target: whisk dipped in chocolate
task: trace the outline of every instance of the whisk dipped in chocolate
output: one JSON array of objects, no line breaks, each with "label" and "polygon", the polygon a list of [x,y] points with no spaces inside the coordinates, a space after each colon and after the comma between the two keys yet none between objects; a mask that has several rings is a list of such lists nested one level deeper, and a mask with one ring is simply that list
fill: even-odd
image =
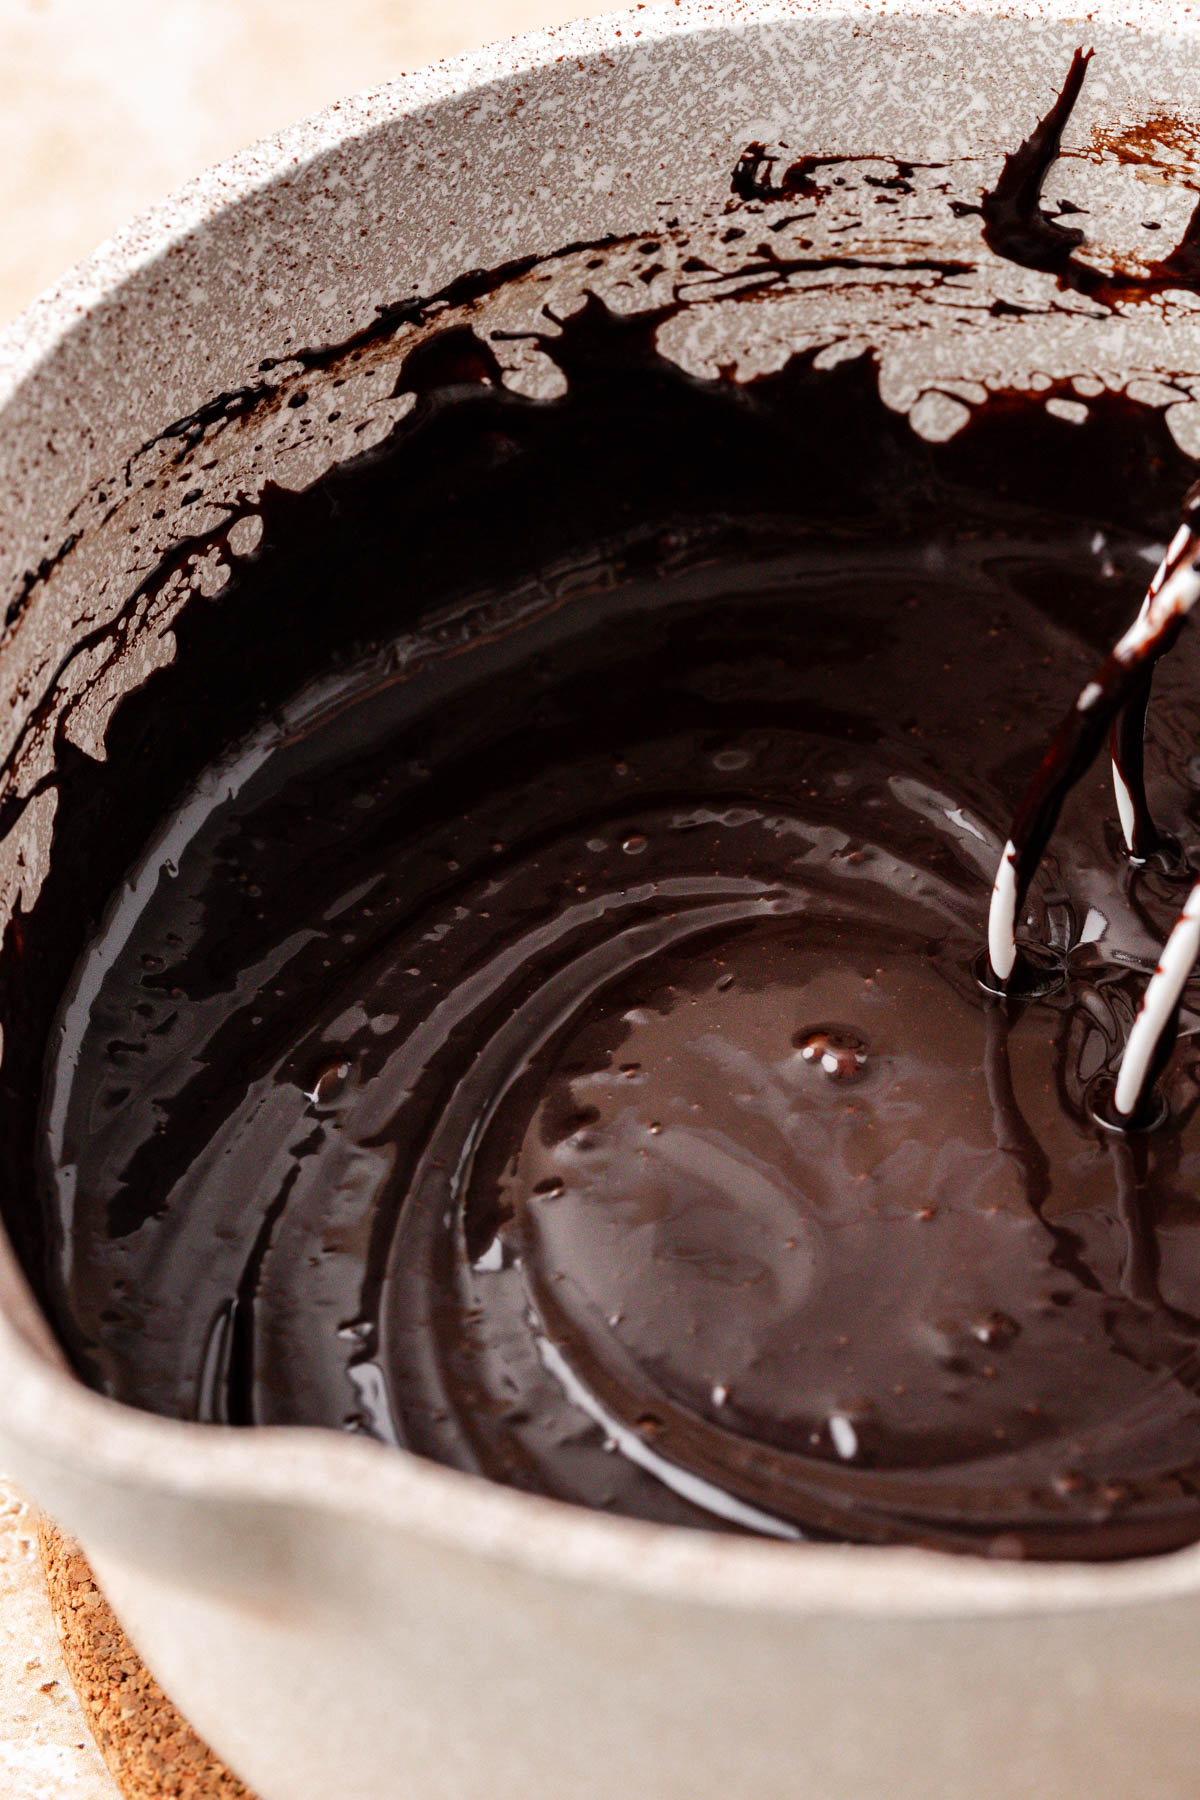
[{"label": "whisk dipped in chocolate", "polygon": [[[1162,843],[1151,816],[1145,790],[1143,753],[1146,716],[1154,667],[1172,646],[1200,596],[1200,487],[1197,483],[1186,496],[1181,523],[1151,581],[1139,613],[1085,686],[1060,724],[1019,806],[995,876],[989,912],[987,966],[980,980],[987,990],[1004,995],[1028,991],[1038,966],[1017,944],[1016,923],[1069,793],[1091,765],[1108,734],[1111,742],[1114,787],[1124,843],[1131,858],[1144,862]],[[1175,1042],[1184,987],[1200,951],[1200,881],[1191,892],[1144,993],[1113,1088],[1098,1116],[1104,1124],[1125,1130],[1157,1122],[1163,1114],[1152,1093]]]}]

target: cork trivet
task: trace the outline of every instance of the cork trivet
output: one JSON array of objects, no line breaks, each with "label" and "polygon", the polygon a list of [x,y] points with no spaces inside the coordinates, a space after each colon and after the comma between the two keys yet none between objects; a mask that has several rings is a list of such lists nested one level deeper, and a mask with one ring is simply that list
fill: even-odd
[{"label": "cork trivet", "polygon": [[66,1663],[84,1713],[104,1759],[125,1800],[254,1800],[254,1796],[213,1754],[173,1706],[134,1651],[98,1587],[88,1564],[77,1546],[44,1521],[38,1527],[39,1546]]}]

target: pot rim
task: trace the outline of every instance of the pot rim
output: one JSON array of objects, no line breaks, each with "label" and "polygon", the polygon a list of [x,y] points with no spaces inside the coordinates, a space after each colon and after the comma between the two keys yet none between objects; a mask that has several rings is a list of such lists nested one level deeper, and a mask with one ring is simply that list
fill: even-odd
[{"label": "pot rim", "polygon": [[1084,12],[1080,0],[676,0],[605,13],[497,42],[348,96],[213,165],[118,229],[32,301],[25,311],[0,329],[0,412],[5,410],[22,385],[99,304],[111,299],[124,282],[225,211],[319,156],[385,124],[560,61],[629,51],[622,32],[631,25],[646,43],[759,24],[807,18],[1027,21],[1034,24],[1078,23],[1084,38],[1095,24],[1166,34],[1200,27],[1200,0],[1091,0]]},{"label": "pot rim", "polygon": [[[97,1395],[65,1368],[7,1241],[0,1232],[0,1421],[9,1440],[64,1489],[84,1469],[91,1484],[181,1503],[229,1503],[330,1514],[378,1529],[407,1531],[470,1556],[496,1559],[543,1577],[587,1582],[688,1603],[794,1615],[975,1616],[1085,1609],[1182,1598],[1200,1590],[1200,1543],[1169,1555],[1111,1564],[1013,1563],[922,1549],[771,1541],[646,1523],[519,1492],[382,1444],[328,1430],[260,1427],[243,1432],[158,1417]],[[451,59],[342,100],[204,172],[106,240],[0,332],[0,413],[98,306],[111,300],[126,281],[222,213],[310,161],[388,123],[570,57],[586,61],[631,50],[632,27],[645,43],[794,19],[1078,22],[1082,38],[1094,24],[1169,35],[1200,29],[1198,0],[1092,0],[1085,16],[1074,0],[852,0],[676,0],[674,4],[613,13],[533,33]]]}]

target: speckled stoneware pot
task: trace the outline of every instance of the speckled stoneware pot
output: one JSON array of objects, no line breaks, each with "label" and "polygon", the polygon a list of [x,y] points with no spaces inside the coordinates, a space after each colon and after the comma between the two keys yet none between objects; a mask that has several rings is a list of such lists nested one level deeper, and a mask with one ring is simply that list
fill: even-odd
[{"label": "speckled stoneware pot", "polygon": [[[96,253],[0,339],[0,930],[33,908],[55,853],[54,759],[64,741],[97,758],[118,699],[174,654],[171,619],[219,587],[240,544],[180,561],[132,616],[128,596],[176,537],[210,529],[231,483],[243,494],[268,477],[299,487],[345,451],[353,425],[381,436],[404,397],[375,401],[369,367],[343,386],[343,437],[294,425],[295,347],[343,340],[395,301],[439,290],[463,271],[601,238],[660,230],[670,271],[685,221],[710,232],[730,196],[731,169],[750,140],[826,156],[901,156],[924,170],[884,221],[860,184],[816,226],[876,269],[854,281],[794,274],[762,308],[696,307],[667,348],[688,366],[769,367],[801,342],[829,358],[875,346],[885,398],[931,436],[949,437],[990,387],[1024,383],[1071,418],[1106,384],[1162,406],[1185,448],[1200,448],[1200,303],[1185,294],[1105,312],[985,253],[970,205],[1055,94],[1081,41],[1097,53],[1054,177],[1086,200],[1097,260],[1121,261],[1151,205],[1167,231],[1187,220],[1200,163],[1200,13],[1160,0],[1093,5],[1082,23],[1072,4],[819,0],[806,3],[640,10],[485,52],[345,103],[209,174]],[[65,1371],[7,1246],[0,1255],[0,1458],[81,1543],[139,1648],[176,1702],[265,1800],[674,1797],[758,1800],[1101,1799],[1175,1800],[1193,1790],[1200,1736],[1200,1550],[1119,1566],[1024,1566],[901,1550],[796,1546],[642,1526],[497,1489],[368,1441],[313,1431],[234,1432],[167,1422],[98,1399]],[[261,387],[253,443],[237,427],[237,408],[209,408],[189,434],[158,435],[214,397]],[[534,393],[546,373],[514,356],[506,378]],[[509,319],[542,303],[525,291],[497,299]],[[950,285],[928,273],[931,248],[961,270]],[[32,1196],[3,1196],[14,1239]],[[625,293],[619,259],[598,277]]]}]

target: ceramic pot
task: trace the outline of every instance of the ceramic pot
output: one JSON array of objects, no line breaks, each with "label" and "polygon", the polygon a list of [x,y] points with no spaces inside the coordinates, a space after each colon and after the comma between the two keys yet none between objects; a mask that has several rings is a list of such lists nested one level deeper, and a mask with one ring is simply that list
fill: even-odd
[{"label": "ceramic pot", "polygon": [[[178,651],[172,625],[215,591],[254,537],[217,544],[226,493],[269,480],[299,488],[349,449],[386,433],[403,397],[377,400],[370,380],[398,333],[430,323],[396,304],[562,245],[715,230],[748,144],[764,145],[768,169],[800,154],[843,159],[855,182],[877,157],[918,169],[905,204],[884,213],[837,203],[811,227],[817,255],[836,226],[844,270],[792,277],[752,329],[715,308],[692,315],[671,352],[702,374],[729,356],[743,375],[804,347],[821,356],[876,351],[884,397],[928,435],[949,437],[990,388],[1030,385],[1071,418],[1106,384],[1162,407],[1185,449],[1200,448],[1200,306],[1188,293],[1099,307],[991,254],[970,205],[1056,95],[1082,40],[1097,52],[1051,183],[1087,207],[1092,253],[1105,266],[1129,262],[1151,201],[1169,232],[1187,223],[1200,166],[1200,13],[1162,0],[1110,0],[1080,24],[1055,0],[815,3],[644,8],[483,52],[342,104],[202,178],[97,252],[0,340],[0,932],[33,917],[63,852],[56,770],[65,754],[102,761],[115,710]],[[662,1800],[925,1800],[934,1797],[1174,1800],[1192,1788],[1200,1737],[1200,1550],[1114,1566],[1031,1566],[907,1550],[784,1544],[641,1525],[502,1490],[366,1440],[313,1430],[226,1431],[154,1418],[96,1397],[67,1371],[21,1269],[36,1255],[36,1196],[8,1180],[0,1261],[0,1458],[41,1505],[81,1542],[126,1628],[171,1697],[264,1800],[328,1800],[332,1794],[441,1800],[619,1800],[634,1791]],[[389,309],[344,388],[341,431],[301,432],[286,400],[320,373],[298,350],[346,342]],[[24,1053],[23,996],[11,978],[0,1000],[5,1059]],[[536,394],[545,372],[514,361],[508,376]]]}]

